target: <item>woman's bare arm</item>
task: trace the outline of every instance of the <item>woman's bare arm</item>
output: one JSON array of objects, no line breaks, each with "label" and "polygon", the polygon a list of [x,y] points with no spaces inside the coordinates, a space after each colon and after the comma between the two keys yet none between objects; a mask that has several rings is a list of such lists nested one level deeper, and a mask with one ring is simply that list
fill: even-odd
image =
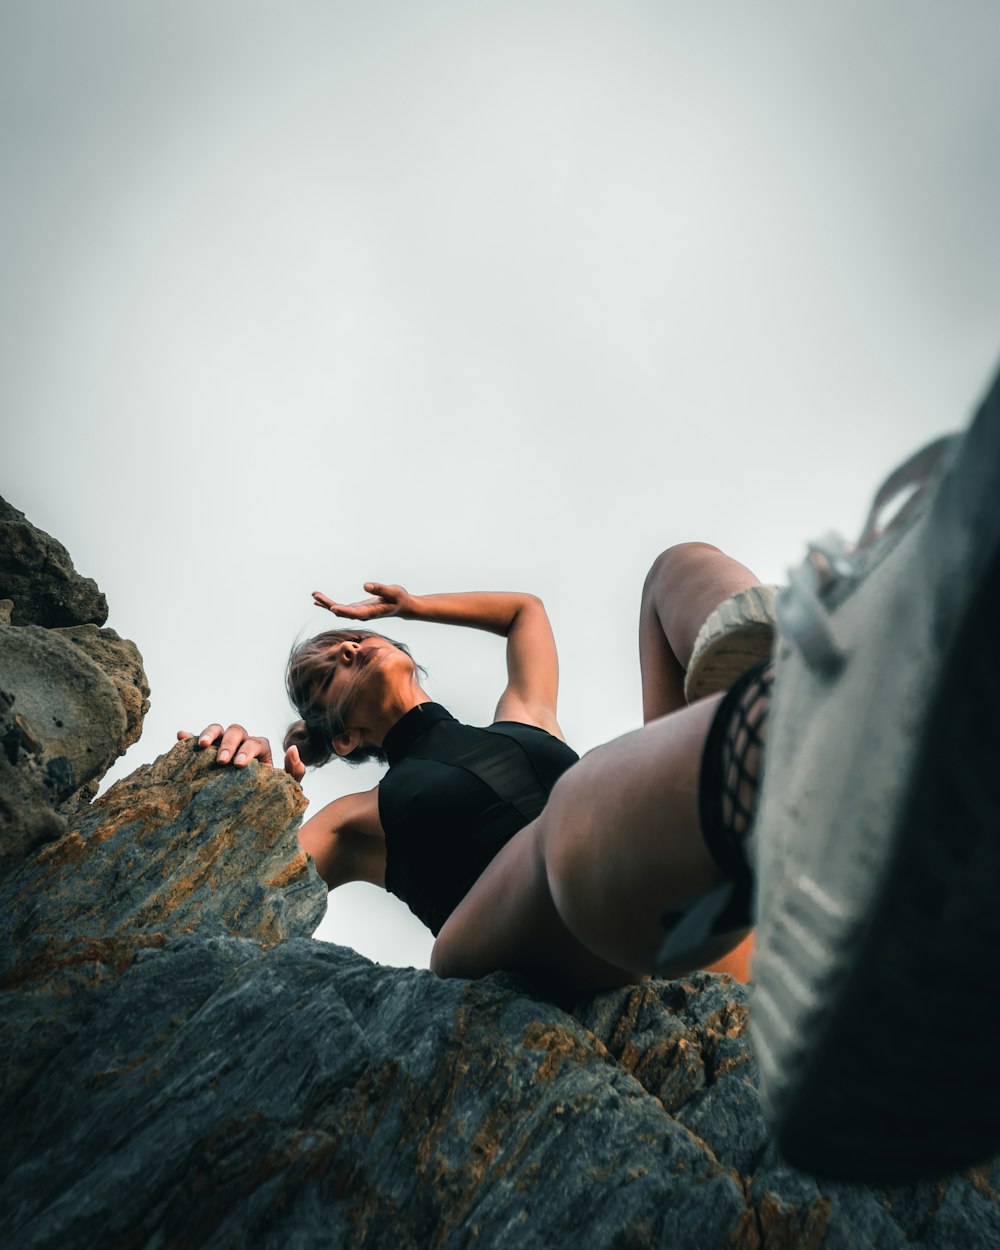
[{"label": "woman's bare arm", "polygon": [[508,682],[496,708],[494,720],[512,720],[540,727],[562,739],[556,716],[558,688],[558,660],[554,637],[544,605],[536,595],[519,592],[494,592],[478,591],[412,596],[400,586],[369,582],[364,587],[373,597],[356,603],[341,605],[318,591],[312,594],[316,603],[337,615],[367,622],[390,616],[482,629],[506,637]]},{"label": "woman's bare arm", "polygon": [[303,850],[314,860],[317,870],[330,890],[352,881],[366,881],[384,888],[386,855],[384,836],[378,812],[378,786],[371,790],[341,797],[328,804],[302,825],[298,835]]}]

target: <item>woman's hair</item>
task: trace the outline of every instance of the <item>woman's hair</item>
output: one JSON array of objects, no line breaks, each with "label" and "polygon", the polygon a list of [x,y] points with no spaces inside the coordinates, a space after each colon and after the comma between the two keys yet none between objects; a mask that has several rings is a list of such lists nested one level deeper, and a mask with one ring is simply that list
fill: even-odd
[{"label": "woman's hair", "polygon": [[[378,636],[413,658],[406,645],[370,630],[337,629],[326,631],[292,649],[286,669],[286,687],[290,701],[302,718],[289,726],[284,738],[284,750],[296,745],[302,762],[308,766],[319,767],[334,757],[332,739],[346,728],[346,719],[356,693],[355,686],[362,677],[363,669],[358,669],[338,706],[329,708],[323,698],[335,670],[330,661],[330,649],[343,641],[360,641]],[[387,758],[381,748],[370,744],[362,744],[343,759],[355,766],[373,759],[384,764]],[[418,671],[425,672],[418,664]]]}]

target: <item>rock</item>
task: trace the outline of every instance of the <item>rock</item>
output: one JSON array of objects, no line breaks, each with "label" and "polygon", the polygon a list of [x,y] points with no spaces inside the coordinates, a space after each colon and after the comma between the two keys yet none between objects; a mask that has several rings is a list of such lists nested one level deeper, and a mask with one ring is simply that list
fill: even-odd
[{"label": "rock", "polygon": [[117,688],[105,671],[62,632],[34,626],[0,627],[0,688],[13,697],[16,709],[37,748],[51,762],[59,761],[60,770],[66,778],[63,799],[93,777],[102,775],[118,755],[127,734],[127,718]]},{"label": "rock", "polygon": [[[63,546],[28,523],[21,513],[0,499],[0,588],[11,597],[0,600],[0,737],[4,747],[0,763],[0,878],[18,864],[39,844],[66,832],[66,815],[91,799],[108,768],[138,738],[150,695],[136,645],[93,622],[105,620],[107,607],[94,582],[78,576]],[[69,622],[48,629],[44,623]]]},{"label": "rock", "polygon": [[[101,1244],[410,1246],[521,1245],[723,1245],[748,1214],[741,1180],[614,1064],[572,1018],[492,983],[470,986],[370,964],[350,952],[297,938],[265,955],[248,940],[191,938],[143,948],[120,978],[94,967],[92,988],[70,993],[71,1031],[45,1029],[43,1001],[24,997],[25,1012],[4,1031],[10,1085],[46,1146],[44,1168],[35,1166],[10,1153],[0,1195],[6,1227],[25,1244],[83,1244],[101,1229]],[[64,1082],[38,1079],[57,1062],[69,1075]],[[142,1003],[142,1030],[136,1031],[136,1003]]]},{"label": "rock", "polygon": [[116,758],[139,739],[144,718],[149,708],[149,690],[140,653],[132,641],[120,637],[115,630],[108,628],[101,629],[91,623],[60,629],[54,632],[66,638],[91,659],[113,684],[125,714],[125,729],[118,743]]},{"label": "rock", "polygon": [[748,991],[728,978],[705,973],[601,994],[562,1010],[509,977],[443,982],[428,972],[380,967],[344,948],[308,940],[325,906],[325,889],[294,839],[302,803],[297,786],[274,770],[222,768],[188,741],[110,789],[59,842],[41,849],[0,888],[0,1040],[5,1058],[0,1111],[0,1224],[12,1244],[25,1247],[294,1246],[409,1247],[437,1246],[698,1247],[994,1246],[1000,1239],[1000,1169],[993,1163],[949,1179],[893,1189],[823,1183],[784,1166],[766,1135],[746,1031]]},{"label": "rock", "polygon": [[61,630],[0,625],[0,689],[5,695],[3,738],[5,752],[0,761],[0,783],[5,800],[0,805],[0,875],[7,872],[43,839],[64,832],[57,810],[85,787],[95,787],[110,766],[138,736],[149,699],[140,657],[133,644],[93,625]]},{"label": "rock", "polygon": [[38,845],[59,837],[68,830],[66,821],[57,809],[60,803],[69,793],[57,767],[50,770],[33,727],[15,709],[15,698],[0,688],[0,828],[0,879],[22,862]]},{"label": "rock", "polygon": [[162,937],[192,933],[244,936],[270,946],[295,934],[312,934],[326,910],[326,890],[297,843],[295,832],[306,804],[299,787],[281,771],[259,768],[254,761],[243,771],[214,764],[214,752],[198,750],[190,739],[117,783],[80,815],[71,832],[33,856],[0,890],[0,907],[6,907],[6,949],[0,952],[0,972],[24,962],[26,950],[37,951],[42,943],[61,945],[68,934],[75,942],[147,931]]},{"label": "rock", "polygon": [[69,554],[60,542],[32,525],[19,510],[0,498],[0,599],[11,599],[13,606],[10,620],[13,625],[33,624],[47,627],[68,626],[89,623],[103,625],[108,615],[107,601],[93,580],[77,573]]}]

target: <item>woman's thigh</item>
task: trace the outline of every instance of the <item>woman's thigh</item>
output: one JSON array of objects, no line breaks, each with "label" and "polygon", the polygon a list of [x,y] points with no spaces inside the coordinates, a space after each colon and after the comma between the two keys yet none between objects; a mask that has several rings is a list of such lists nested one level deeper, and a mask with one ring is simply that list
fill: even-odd
[{"label": "woman's thigh", "polygon": [[664,936],[661,919],[665,911],[683,905],[723,879],[708,851],[701,833],[698,798],[701,758],[705,739],[720,695],[664,717],[592,751],[560,779],[537,826],[550,894],[560,919],[578,941],[601,958],[620,966],[651,970]]},{"label": "woman's thigh", "polygon": [[499,852],[443,926],[433,949],[431,968],[442,976],[478,977],[499,970],[542,972],[585,991],[632,983],[641,977],[605,962],[576,939],[563,922],[552,900],[543,854],[539,821],[534,821],[518,833]]},{"label": "woman's thigh", "polygon": [[[652,971],[664,936],[662,914],[690,901],[724,879],[702,838],[698,794],[703,744],[721,696],[706,699],[593,750],[559,780],[542,815],[514,837],[495,858],[441,930],[431,966],[442,975],[477,976],[502,968],[545,967],[583,988],[622,983],[635,978],[622,970]],[[690,968],[722,956],[732,943],[720,942],[691,959]]]}]

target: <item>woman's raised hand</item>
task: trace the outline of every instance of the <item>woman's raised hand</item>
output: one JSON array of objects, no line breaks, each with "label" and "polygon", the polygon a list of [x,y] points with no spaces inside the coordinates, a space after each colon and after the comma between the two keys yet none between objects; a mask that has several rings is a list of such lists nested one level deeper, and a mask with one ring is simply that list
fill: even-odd
[{"label": "woman's raised hand", "polygon": [[[243,767],[252,759],[256,759],[263,765],[274,766],[269,741],[266,737],[250,735],[241,725],[234,724],[225,729],[221,724],[214,723],[205,728],[198,737],[197,746],[205,748],[218,744],[217,763],[224,765],[231,763],[238,767]],[[284,763],[285,771],[300,783],[305,774],[305,767],[301,761],[296,747],[291,747],[286,753]],[[177,740],[186,740],[195,737],[190,731],[181,730],[177,732]]]},{"label": "woman's raised hand", "polygon": [[407,616],[412,607],[412,598],[406,590],[400,586],[366,581],[363,588],[373,597],[350,604],[343,604],[336,602],[321,592],[312,592],[315,605],[330,611],[339,616],[362,621],[392,616]]}]

